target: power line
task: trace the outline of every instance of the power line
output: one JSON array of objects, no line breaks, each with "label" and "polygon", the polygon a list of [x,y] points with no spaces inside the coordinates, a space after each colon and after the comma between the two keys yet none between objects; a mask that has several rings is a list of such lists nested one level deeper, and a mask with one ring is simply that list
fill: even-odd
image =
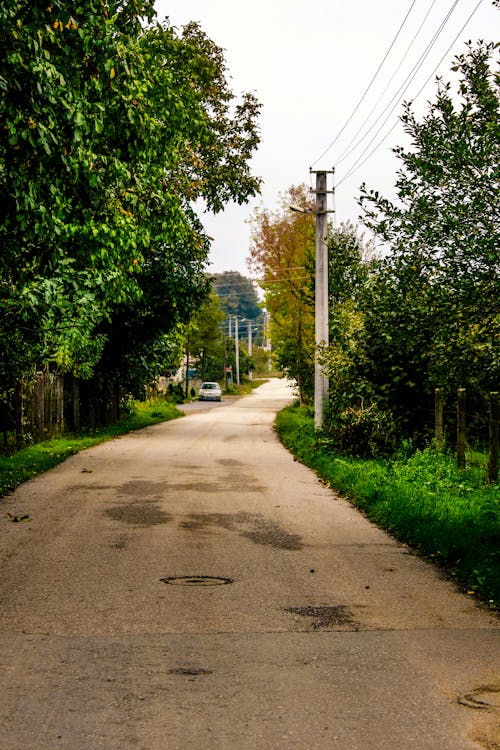
[{"label": "power line", "polygon": [[[246,281],[237,282],[217,280],[217,279],[213,277],[209,279],[214,283],[215,288],[220,287],[248,286],[248,282],[255,283],[259,283],[260,279],[256,277],[243,277],[247,279]],[[283,273],[294,270],[303,270],[307,267],[303,266],[288,266],[280,268],[271,268],[266,270],[273,273]]]},{"label": "power line", "polygon": [[416,0],[413,0],[407,13],[388,49],[372,78],[357,104],[351,114],[335,137],[326,148],[314,162],[311,166],[314,166],[324,157],[337,141],[351,121],[361,105],[378,75],[400,34],[415,4]]},{"label": "power line", "polygon": [[[420,96],[420,95],[429,82],[432,77],[443,61],[476,12],[484,0],[480,0],[446,51],[424,83],[418,91],[414,98],[415,99]],[[348,173],[340,180],[338,184],[344,182],[362,167],[373,155],[387,139],[395,128],[399,121],[397,119],[393,126],[377,144],[363,161],[358,164],[357,162],[353,165]]]},{"label": "power line", "polygon": [[349,150],[351,146],[370,119],[377,106],[383,98],[400,69],[415,41],[424,26],[426,21],[436,2],[436,0],[432,0],[431,4],[428,9],[418,29],[414,35],[404,54],[381,94],[363,122],[357,131],[338,158],[335,160],[336,166],[342,163],[357,147],[362,142],[363,138],[350,150]]},{"label": "power line", "polygon": [[[259,333],[266,328],[266,324],[254,324],[251,329],[252,333]],[[248,326],[243,325],[242,327],[241,322],[240,320],[238,326],[239,333],[248,333],[249,329]],[[228,323],[228,321],[225,322]]]},{"label": "power line", "polygon": [[352,153],[366,138],[387,111],[390,106],[394,103],[387,116],[382,123],[371,140],[360,155],[359,159],[364,155],[370,146],[377,137],[389,118],[400,103],[401,96],[404,95],[422,66],[424,62],[446,25],[455,9],[458,4],[459,0],[454,0],[452,7],[448,10],[446,15],[435,32],[431,40],[426,47],[413,67],[400,86],[396,93],[385,107],[372,125],[356,145],[348,154]]},{"label": "power line", "polygon": [[[337,183],[337,187],[348,179],[373,156],[399,123],[399,118],[372,150],[364,160],[363,157],[366,153],[398,105],[400,99],[398,91],[398,99],[392,108],[380,127],[354,163],[342,178]],[[434,45],[460,0],[456,0],[448,12],[437,31],[411,72],[404,81],[403,86],[408,82],[403,91],[405,93],[417,74],[421,67],[430,50]],[[484,0],[480,0],[444,54],[413,98],[413,100],[417,99],[425,88],[436,71],[439,67]],[[386,107],[376,121],[377,122],[387,109]],[[391,104],[395,97],[393,97],[391,101],[387,106]],[[412,76],[409,81],[408,76]]]},{"label": "power line", "polygon": [[[308,276],[299,276],[295,277],[286,278],[268,279],[261,279],[260,283],[266,286],[272,284],[290,284],[299,281],[308,280],[311,278]],[[241,296],[249,296],[254,297],[254,293],[250,291],[236,290],[233,295],[229,289],[227,292],[220,293],[216,292],[218,297],[222,298],[226,298],[231,297],[236,295]]]}]

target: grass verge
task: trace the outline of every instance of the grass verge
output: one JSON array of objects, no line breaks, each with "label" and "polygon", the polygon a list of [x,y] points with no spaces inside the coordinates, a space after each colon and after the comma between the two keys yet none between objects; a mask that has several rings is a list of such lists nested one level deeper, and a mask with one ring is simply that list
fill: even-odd
[{"label": "grass verge", "polygon": [[72,435],[64,435],[58,438],[35,444],[20,450],[9,456],[0,455],[0,497],[15,489],[18,485],[60,463],[70,456],[80,451],[129,432],[172,419],[182,415],[173,403],[162,401],[136,404],[131,414],[125,416],[112,426],[89,432]]},{"label": "grass verge", "polygon": [[223,391],[224,395],[247,395],[257,388],[261,385],[269,380],[269,378],[257,378],[251,381],[244,381],[239,385],[233,384]]},{"label": "grass verge", "polygon": [[401,455],[385,461],[353,459],[335,454],[327,443],[315,434],[313,420],[308,410],[291,405],[277,415],[276,429],[284,445],[300,460],[315,471],[322,480],[348,498],[373,521],[390,532],[399,540],[411,545],[443,566],[466,591],[495,607],[500,607],[500,486],[486,484],[483,471],[477,467],[459,472],[451,456],[429,449],[406,456]]}]

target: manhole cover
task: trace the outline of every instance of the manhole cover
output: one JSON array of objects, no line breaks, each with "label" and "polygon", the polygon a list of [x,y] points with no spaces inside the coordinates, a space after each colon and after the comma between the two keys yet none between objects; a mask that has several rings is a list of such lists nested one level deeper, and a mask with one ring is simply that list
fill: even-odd
[{"label": "manhole cover", "polygon": [[211,576],[173,576],[160,579],[161,582],[171,585],[184,586],[218,586],[233,583],[233,579]]}]

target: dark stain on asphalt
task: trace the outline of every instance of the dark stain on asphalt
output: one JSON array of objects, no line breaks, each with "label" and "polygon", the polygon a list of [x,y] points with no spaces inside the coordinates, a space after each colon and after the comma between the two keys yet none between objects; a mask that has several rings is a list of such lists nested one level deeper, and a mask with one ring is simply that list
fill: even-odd
[{"label": "dark stain on asphalt", "polygon": [[208,514],[190,514],[181,524],[182,528],[193,531],[202,530],[212,526],[218,527],[237,532],[242,536],[257,544],[271,546],[275,548],[294,551],[302,549],[303,545],[300,536],[290,533],[283,529],[275,522],[267,519],[259,514],[251,514],[242,512],[235,514],[212,513]]},{"label": "dark stain on asphalt", "polygon": [[88,484],[78,484],[72,485],[68,488],[72,491],[81,491],[79,490],[89,491],[104,490],[115,489],[114,485],[104,484],[94,484],[90,483]]},{"label": "dark stain on asphalt", "polygon": [[229,458],[218,459],[217,463],[227,470],[227,489],[232,491],[236,490],[247,491],[262,491],[262,487],[249,472],[245,471],[245,464],[237,460]]},{"label": "dark stain on asphalt", "polygon": [[175,675],[186,676],[190,677],[208,675],[212,674],[211,670],[200,668],[177,668],[168,670],[168,674]]},{"label": "dark stain on asphalt", "polygon": [[[113,490],[122,497],[130,498],[132,502],[156,502],[160,499],[165,499],[174,494],[178,496],[181,492],[192,492],[208,494],[216,494],[230,491],[261,492],[262,488],[251,475],[242,470],[244,464],[232,459],[222,459],[217,462],[227,469],[227,473],[208,479],[205,474],[199,479],[191,477],[183,481],[172,481],[164,480],[156,482],[142,479],[132,479],[116,486],[104,484],[75,484],[70,488],[75,491],[81,490],[88,491]],[[196,465],[181,467],[193,471],[201,468]]]},{"label": "dark stain on asphalt", "polygon": [[171,481],[166,480],[158,482],[146,481],[129,481],[117,487],[117,492],[122,495],[135,498],[142,502],[146,496],[156,501],[160,498],[165,498],[174,493],[176,496],[183,492],[193,492],[209,494],[215,494],[228,491],[234,491],[235,487],[247,491],[258,491],[262,488],[254,482],[253,478],[233,469],[226,477],[216,477],[210,480],[205,477],[199,481],[191,478],[184,481]]},{"label": "dark stain on asphalt", "polygon": [[284,611],[294,614],[312,619],[311,630],[334,630],[340,627],[354,630],[358,630],[358,624],[347,607],[343,605],[322,605],[318,606],[290,607]]},{"label": "dark stain on asphalt", "polygon": [[148,496],[153,499],[153,502],[161,498],[165,498],[174,493],[177,495],[184,491],[215,493],[225,490],[225,485],[218,482],[202,481],[170,482],[165,480],[160,482],[144,481],[130,481],[123,484],[117,488],[118,492],[123,495],[135,498],[140,502],[144,502],[144,498]]},{"label": "dark stain on asphalt", "polygon": [[226,490],[227,486],[223,483],[219,482],[201,481],[194,482],[194,481],[174,483],[169,485],[169,489],[177,494],[178,493],[183,491],[200,492],[209,494],[218,493]]},{"label": "dark stain on asphalt", "polygon": [[172,521],[172,516],[161,510],[158,506],[146,503],[142,504],[134,503],[135,504],[118,505],[105,510],[105,515],[114,520],[118,521],[131,525],[144,527],[168,523]]},{"label": "dark stain on asphalt", "polygon": [[269,545],[278,549],[282,549],[295,551],[304,548],[300,536],[289,533],[279,527],[279,525],[273,522],[263,520],[257,524],[257,529],[250,531],[242,532],[242,535],[255,543],[263,545]]},{"label": "dark stain on asphalt", "polygon": [[127,548],[127,539],[123,537],[120,537],[116,542],[111,545],[112,549],[122,550]]},{"label": "dark stain on asphalt", "polygon": [[147,495],[156,496],[163,494],[169,485],[166,481],[158,482],[154,482],[146,480],[130,480],[117,487],[117,491],[122,494],[142,498]]}]

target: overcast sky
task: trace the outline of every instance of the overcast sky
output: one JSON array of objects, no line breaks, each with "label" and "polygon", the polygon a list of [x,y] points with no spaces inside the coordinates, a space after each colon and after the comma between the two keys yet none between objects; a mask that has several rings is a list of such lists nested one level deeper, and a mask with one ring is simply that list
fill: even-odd
[{"label": "overcast sky", "polygon": [[[247,265],[250,229],[246,221],[256,205],[276,209],[280,197],[291,185],[312,184],[308,168],[329,170],[335,165],[335,206],[337,222],[358,219],[359,210],[356,201],[362,181],[391,198],[397,165],[390,148],[406,142],[398,117],[402,109],[398,101],[415,99],[415,111],[425,113],[426,101],[435,99],[435,76],[440,74],[447,80],[453,80],[450,68],[454,55],[464,52],[466,40],[499,41],[500,11],[488,0],[328,0],[255,0],[246,3],[235,0],[155,0],[158,17],[180,28],[189,21],[197,21],[208,36],[224,50],[232,92],[253,91],[263,106],[260,122],[262,143],[253,161],[253,172],[263,179],[262,194],[246,206],[230,205],[221,215],[201,217],[208,233],[213,239],[209,271],[237,270],[249,276]],[[370,157],[370,152],[387,136],[383,144]],[[430,80],[416,100],[417,94],[430,76]],[[344,180],[353,166],[357,170]],[[364,140],[349,154],[363,136]]]}]

